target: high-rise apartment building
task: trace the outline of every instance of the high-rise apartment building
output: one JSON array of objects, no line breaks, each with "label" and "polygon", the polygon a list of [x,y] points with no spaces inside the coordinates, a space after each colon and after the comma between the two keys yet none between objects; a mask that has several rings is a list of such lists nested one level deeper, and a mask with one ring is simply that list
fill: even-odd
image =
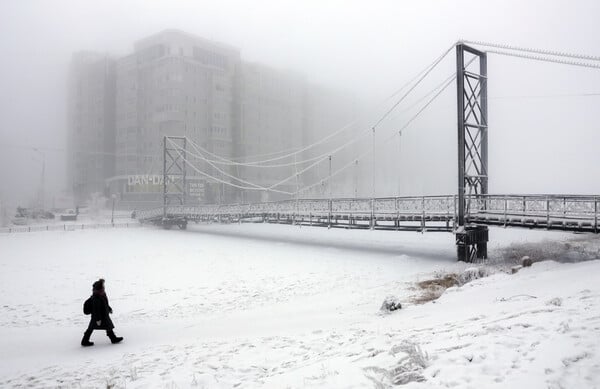
[{"label": "high-rise apartment building", "polygon": [[73,55],[70,72],[68,96],[68,132],[68,179],[76,202],[81,203],[90,197],[94,193],[104,193],[106,189],[106,178],[113,176],[115,172],[115,62],[109,55],[91,52],[78,52]]},{"label": "high-rise apartment building", "polygon": [[[122,204],[128,203],[133,207],[151,206],[161,202],[163,161],[162,149],[164,136],[185,136],[189,140],[187,157],[199,170],[187,169],[189,201],[209,203],[282,199],[291,196],[262,190],[246,190],[235,186],[248,187],[250,182],[260,187],[269,187],[294,174],[307,165],[293,165],[293,159],[277,160],[273,164],[288,163],[278,168],[253,167],[220,162],[224,159],[245,162],[252,162],[285,150],[289,152],[330,133],[345,119],[339,116],[356,114],[352,108],[339,110],[336,96],[309,85],[303,75],[241,60],[239,49],[176,30],[167,30],[136,42],[132,53],[115,61],[104,59],[104,73],[93,73],[88,65],[73,68],[72,77],[83,90],[72,94],[72,129],[101,136],[107,147],[101,155],[112,163],[111,168],[89,174],[82,170],[73,175],[81,178],[72,186],[79,189],[78,201],[83,200],[93,192],[108,188],[108,194],[117,196]],[[286,181],[276,188],[292,194],[308,180],[318,179],[315,175],[305,174]],[[72,143],[83,143],[76,131],[71,131]],[[298,160],[305,157],[305,153],[297,153]],[[108,87],[107,80],[112,80],[112,89]],[[104,81],[104,90],[98,85]],[[86,141],[93,139],[86,134]]]},{"label": "high-rise apartment building", "polygon": [[[162,173],[162,144],[164,135],[176,135],[185,136],[206,150],[227,157],[234,157],[234,133],[237,119],[235,93],[240,56],[239,51],[231,47],[213,42],[180,31],[168,30],[139,41],[135,44],[134,53],[118,60],[117,67],[117,87],[116,176],[110,180],[112,189],[132,201],[156,201],[156,195],[162,188],[158,181],[143,179],[144,185],[132,184],[130,176],[154,177]],[[202,165],[202,170],[211,175],[217,174],[210,166]],[[214,191],[206,191],[207,197],[215,197]],[[195,178],[205,181],[205,177],[200,176]],[[190,172],[192,180],[195,172]]]}]

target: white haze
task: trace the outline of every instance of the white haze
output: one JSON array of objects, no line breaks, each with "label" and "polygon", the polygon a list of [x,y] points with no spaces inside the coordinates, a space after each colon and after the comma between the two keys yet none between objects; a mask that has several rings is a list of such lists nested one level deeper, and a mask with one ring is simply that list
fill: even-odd
[{"label": "white haze", "polygon": [[[83,49],[122,55],[131,51],[135,40],[172,27],[238,47],[244,59],[299,71],[312,81],[346,91],[369,106],[390,94],[459,38],[600,55],[600,2],[596,1],[347,1],[70,1],[4,1],[0,2],[0,200],[13,204],[28,202],[38,188],[41,170],[40,155],[31,148],[45,149],[47,164],[47,197],[66,189],[66,77],[72,52]],[[565,94],[600,93],[600,71],[493,56],[489,59],[490,191],[494,193],[600,193],[598,176],[600,135],[600,96],[576,97],[556,97]],[[376,194],[417,194],[454,193],[456,189],[456,131],[455,88],[453,84],[405,133],[398,158],[398,144],[378,140]],[[453,52],[428,84],[431,88],[453,71]],[[368,195],[370,183],[370,159],[364,161],[362,193]],[[382,132],[395,130],[408,116],[402,115],[382,128]],[[414,96],[420,96],[429,89],[423,88]],[[369,138],[360,147],[371,147]]]}]

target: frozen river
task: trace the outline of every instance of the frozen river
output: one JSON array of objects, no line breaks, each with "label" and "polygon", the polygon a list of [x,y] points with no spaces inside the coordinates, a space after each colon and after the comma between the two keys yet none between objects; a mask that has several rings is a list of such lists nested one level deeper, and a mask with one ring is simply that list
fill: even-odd
[{"label": "frozen river", "polygon": [[[0,340],[0,386],[29,385],[33,386],[132,387],[227,387],[286,386],[359,387],[392,384],[402,355],[412,358],[420,352],[428,354],[426,366],[415,365],[416,379],[409,385],[444,386],[450,382],[466,384],[466,374],[449,373],[451,350],[440,356],[439,348],[475,347],[484,356],[477,374],[486,383],[503,386],[505,377],[496,366],[486,374],[485,358],[494,356],[474,339],[454,339],[439,329],[473,330],[471,323],[481,320],[492,322],[514,310],[536,310],[527,304],[541,304],[541,315],[562,307],[544,305],[548,299],[586,290],[597,311],[599,285],[597,260],[576,265],[541,263],[515,276],[498,274],[450,291],[435,303],[411,305],[415,282],[443,272],[461,272],[467,265],[456,262],[453,235],[445,233],[428,233],[340,230],[259,224],[192,226],[186,231],[149,229],[24,233],[0,235],[0,319],[4,333]],[[125,337],[123,344],[111,345],[105,335],[97,330],[92,338],[96,346],[84,349],[78,345],[89,318],[82,314],[82,302],[89,296],[93,280],[105,277],[117,334]],[[528,288],[522,277],[554,277],[560,271],[579,272],[589,280],[554,293],[546,287],[547,300],[536,291],[521,294],[536,295],[534,299],[515,298],[498,307],[485,302],[520,293],[499,291],[498,283]],[[547,238],[558,240],[572,239],[574,235],[539,231],[491,229],[491,253],[514,242],[540,242]],[[386,316],[378,312],[382,301],[390,293],[405,302],[405,309]],[[597,330],[599,311],[579,336],[584,338]],[[598,369],[598,358],[594,351],[582,351],[591,362],[589,369]],[[553,369],[550,379],[561,379]],[[424,328],[429,328],[430,336],[424,337]]]}]

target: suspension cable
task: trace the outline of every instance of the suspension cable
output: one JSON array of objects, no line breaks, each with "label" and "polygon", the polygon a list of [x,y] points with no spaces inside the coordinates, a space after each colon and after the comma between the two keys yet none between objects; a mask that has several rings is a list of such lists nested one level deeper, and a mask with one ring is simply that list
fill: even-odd
[{"label": "suspension cable", "polygon": [[[205,153],[215,158],[210,162],[226,165],[236,165],[252,167],[254,166],[261,167],[272,167],[291,166],[295,164],[300,164],[314,161],[318,158],[313,158],[303,161],[298,161],[294,163],[274,165],[262,165],[265,163],[286,159],[295,155],[299,154],[316,146],[351,128],[351,127],[359,121],[356,119],[345,125],[339,129],[315,142],[290,153],[280,156],[252,162],[240,162],[232,160],[205,150]],[[387,117],[424,79],[448,54],[455,46],[455,43],[436,59],[433,63],[429,65],[422,71],[414,78],[403,86],[397,91],[384,100],[388,100],[397,94],[407,86],[411,84],[414,79],[419,78],[411,87],[391,108],[387,110],[384,114],[375,124],[373,128],[379,126]]]},{"label": "suspension cable", "polygon": [[[203,157],[200,158],[207,162],[211,162],[216,164],[230,166],[239,166],[259,168],[275,168],[292,166],[306,163],[314,161],[323,157],[323,155],[328,154],[328,152],[321,155],[303,160],[294,162],[290,162],[266,165],[250,163],[239,163],[234,161],[228,160],[222,162],[216,160],[206,159]],[[204,153],[213,156],[220,157],[204,148],[196,143],[195,142],[196,147]],[[194,142],[191,139],[190,142]]]},{"label": "suspension cable", "polygon": [[578,97],[596,97],[600,96],[600,92],[591,92],[589,93],[569,93],[559,94],[537,95],[509,95],[490,97],[487,99],[492,100],[515,99],[550,99],[555,98]]},{"label": "suspension cable", "polygon": [[[336,153],[350,145],[358,141],[372,130],[370,128],[363,131],[360,137],[351,140],[331,151],[325,155],[322,155],[319,160],[317,160],[310,165],[272,185],[267,187],[256,184],[239,178],[229,174],[220,169],[203,156],[192,151],[188,150],[186,152],[192,156],[200,159],[208,163],[218,171],[223,174],[231,178],[248,185],[253,185],[255,190],[272,190],[290,180],[298,175],[300,175],[311,169],[330,156]],[[170,140],[170,142],[178,151],[183,149]],[[195,148],[195,142],[191,141],[190,144]],[[227,182],[221,180],[220,182],[227,184]],[[241,188],[240,186],[232,185],[236,187]],[[292,194],[287,192],[285,193]],[[247,188],[245,187],[241,189]]]},{"label": "suspension cable", "polygon": [[505,44],[492,43],[488,42],[462,40],[458,42],[469,44],[508,50],[526,52],[544,55],[549,55],[559,57],[564,57],[585,60],[596,61],[600,61],[600,56],[596,56],[583,54],[578,54],[555,51],[550,50],[546,50],[531,48],[527,48]]},{"label": "suspension cable", "polygon": [[[280,193],[284,192],[287,194],[297,194],[304,190],[302,189],[292,193],[273,189],[283,184],[293,178],[295,178],[314,167],[327,158],[361,139],[363,134],[364,135],[375,130],[375,126],[366,130],[362,134],[340,146],[318,157],[311,158],[310,161],[314,161],[313,163],[300,171],[296,171],[288,177],[268,187],[265,187],[239,178],[228,173],[219,168],[215,164],[216,161],[210,160],[200,153],[200,150],[210,153],[191,139],[190,143],[199,154],[188,151],[189,154],[206,162],[222,174],[228,177],[248,185],[252,185],[254,188],[243,187],[239,185],[233,184],[223,180],[217,180],[222,183],[244,189],[275,191]],[[426,94],[427,97],[434,91],[441,88],[402,128],[399,132],[405,129],[449,86],[456,76],[455,73],[434,89]],[[434,63],[434,67],[439,63],[439,59],[442,59],[450,51],[448,50]],[[403,95],[401,101],[414,89],[414,85],[413,88]],[[471,61],[465,65],[465,67],[475,60],[471,58]],[[180,149],[178,146],[171,141],[174,147]],[[388,116],[390,111],[388,111],[384,116]],[[375,153],[373,149],[368,153]],[[297,165],[299,161],[290,165]],[[417,82],[420,83],[424,77]],[[194,170],[198,171],[194,165]],[[380,119],[377,123],[381,123]],[[209,176],[214,179],[216,177]],[[356,161],[351,162],[356,164]],[[421,101],[422,98],[417,101]],[[308,160],[301,162],[307,162]]]},{"label": "suspension cable", "polygon": [[237,188],[246,190],[269,191],[288,195],[292,195],[294,192],[290,192],[268,188],[258,187],[248,187],[235,184],[221,179],[213,176],[199,169],[184,156],[183,155],[180,150],[180,147],[176,146],[175,151],[182,160],[186,162],[188,166],[189,166],[195,171],[201,175],[220,183]]},{"label": "suspension cable", "polygon": [[386,101],[392,99],[421,76],[424,73],[429,69],[436,66],[436,64],[442,60],[456,45],[458,43],[454,43],[445,51],[425,68],[422,70],[411,79],[394,92],[383,101]]},{"label": "suspension cable", "polygon": [[240,162],[241,159],[251,159],[258,158],[275,156],[281,154],[297,151],[300,147],[293,147],[291,148],[285,149],[273,152],[265,153],[239,157],[231,157],[230,160]]},{"label": "suspension cable", "polygon": [[[488,53],[540,61],[600,69],[600,64],[546,57],[549,56],[580,59],[588,61],[600,61],[600,57],[559,52],[544,50],[530,49],[513,46],[474,41],[460,41],[466,43],[509,50],[540,54],[543,55],[533,55],[496,50],[487,50]],[[192,168],[199,173],[219,182],[243,189],[252,190],[265,190],[293,195],[297,195],[325,182],[351,166],[356,165],[360,159],[375,151],[370,148],[349,163],[315,183],[296,190],[296,192],[288,192],[274,189],[274,188],[303,173],[349,144],[358,141],[358,137],[327,154],[324,158],[317,160],[319,156],[305,161],[296,162],[290,165],[316,160],[316,162],[299,172],[269,187],[262,187],[253,183],[245,182],[255,187],[244,187],[217,178],[200,171],[192,164]],[[404,99],[439,63],[452,49],[454,45],[425,70],[421,72],[418,80],[376,123],[369,131],[373,131]],[[452,82],[456,78],[456,74],[454,74],[442,83],[443,87],[412,117],[408,120],[402,128],[391,136],[386,141],[403,132]],[[262,163],[287,158],[309,149],[331,138],[346,129],[346,126],[341,129],[320,140],[293,153],[269,160],[257,161],[249,164],[239,163],[234,164],[245,166],[257,166]],[[228,162],[236,162],[219,156],[211,153],[215,157]],[[219,162],[209,160],[204,157],[199,157],[207,162]],[[390,98],[405,88],[404,86],[394,93]],[[439,88],[438,86],[427,94],[426,97]],[[185,161],[189,163],[177,149],[176,151]],[[241,182],[237,177],[229,176]],[[417,103],[424,99],[420,98]]]},{"label": "suspension cable", "polygon": [[[198,152],[197,154],[191,151],[186,151],[191,155],[200,159],[208,163],[218,171],[227,176],[245,184],[250,185],[265,190],[272,189],[304,173],[339,151],[361,139],[365,134],[374,132],[374,128],[366,129],[356,138],[349,141],[335,149],[321,155],[301,162],[314,161],[312,164],[269,187],[264,187],[254,183],[236,177],[225,172],[219,168],[210,160],[199,153],[198,149],[206,150],[190,139],[190,143]],[[404,130],[407,127],[445,90],[456,77],[456,73],[454,73],[425,95],[425,97],[429,96],[431,93],[437,91],[437,93],[404,125],[400,131]],[[472,58],[464,67],[468,67],[476,58]],[[283,166],[290,166],[295,164],[280,164]],[[370,151],[374,153],[374,149]],[[424,98],[422,98],[417,101],[420,101]]]},{"label": "suspension cable", "polygon": [[448,54],[457,45],[454,44],[448,48],[433,64],[418,80],[408,91],[404,93],[402,97],[377,121],[373,127],[375,128],[401,103],[422,81]]},{"label": "suspension cable", "polygon": [[505,51],[489,50],[486,52],[499,55],[508,56],[527,59],[538,61],[556,63],[577,66],[591,68],[600,69],[600,64],[582,62],[572,61],[555,58],[551,58],[540,56],[507,52]]},{"label": "suspension cable", "polygon": [[[410,118],[400,130],[384,141],[385,144],[396,135],[401,136],[403,131],[437,98],[441,93],[447,89],[456,78],[456,72],[447,78],[439,85],[426,94],[424,97],[430,96],[432,92],[438,91],[425,105],[421,107],[417,113]],[[336,175],[355,164],[363,157],[374,152],[374,150],[372,149],[360,155],[352,161],[336,171],[333,175]],[[307,190],[324,183],[330,177],[326,177],[321,180],[305,188],[300,189],[300,191]],[[475,59],[475,57],[465,64],[465,68],[469,66]],[[424,99],[422,98],[418,100]]]},{"label": "suspension cable", "polygon": [[[371,132],[371,129],[367,129],[362,132],[361,136],[350,141],[344,144],[333,150],[329,153],[305,168],[298,172],[298,174],[302,174],[307,171],[311,169],[330,156],[335,154],[346,147],[358,141],[367,134]],[[296,174],[294,174],[282,180],[270,187],[273,188],[282,184],[286,182],[295,177]]]},{"label": "suspension cable", "polygon": [[[402,132],[435,100],[440,96],[443,91],[447,89],[457,75],[454,74],[451,78],[447,80],[444,86],[414,115],[412,116],[402,128],[401,130],[395,132],[383,142],[386,143],[395,136],[397,135],[401,136]],[[324,183],[324,182],[332,177],[337,175],[346,169],[354,165],[362,158],[372,153],[374,151],[371,149],[366,149],[368,150],[362,153],[347,164],[342,167],[331,174],[331,177],[325,177],[318,181],[310,185],[301,188],[298,192],[304,192]],[[297,195],[298,193],[293,193]]]},{"label": "suspension cable", "polygon": [[[207,151],[206,153],[219,160],[211,160],[212,162],[224,165],[236,165],[250,167],[271,167],[290,166],[295,163],[284,165],[285,164],[277,165],[262,165],[265,163],[286,159],[294,156],[325,142],[335,136],[347,130],[357,123],[359,119],[355,119],[334,132],[309,145],[287,154],[258,161],[248,162],[238,162]],[[302,163],[307,161],[300,161],[296,163]]]},{"label": "suspension cable", "polygon": [[[188,150],[185,150],[174,142],[171,139],[167,138],[172,146],[181,151],[185,151],[191,155],[199,158],[204,160],[216,170],[220,173],[228,177],[238,181],[244,184],[251,185],[257,188],[263,189],[263,190],[267,188],[265,188],[252,182],[246,181],[242,179],[232,175],[224,171],[217,166],[206,159],[200,154],[196,154]],[[189,142],[195,149],[195,143],[190,140]]]}]

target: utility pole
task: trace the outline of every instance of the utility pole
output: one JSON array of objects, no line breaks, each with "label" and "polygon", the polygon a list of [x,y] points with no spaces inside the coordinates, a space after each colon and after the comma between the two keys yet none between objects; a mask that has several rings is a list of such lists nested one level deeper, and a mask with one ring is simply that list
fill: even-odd
[{"label": "utility pole", "polygon": [[294,154],[294,164],[296,183],[296,200],[298,200],[299,192],[299,177],[297,163],[297,156],[298,155]]},{"label": "utility pole", "polygon": [[355,160],[354,177],[354,198],[357,198],[358,190],[358,166],[359,160],[357,159]]},{"label": "utility pole", "polygon": [[333,156],[329,155],[329,186],[329,198],[331,201],[332,197],[332,157]]},{"label": "utility pole", "polygon": [[372,130],[372,159],[373,157],[372,164],[372,198],[375,198],[375,173],[376,169],[375,162],[376,158],[375,153],[375,127],[373,127]]},{"label": "utility pole", "polygon": [[299,194],[300,196],[299,189],[299,179],[297,163],[297,154],[294,154],[294,165],[296,180],[295,207],[295,211],[294,222],[295,224],[295,219],[297,216],[299,212]]},{"label": "utility pole", "polygon": [[44,210],[45,204],[45,153],[39,149],[37,148],[33,148],[33,150],[41,154],[42,158],[42,164],[41,183],[39,197],[39,206],[41,210]]},{"label": "utility pole", "polygon": [[111,224],[115,225],[114,224],[114,215],[115,205],[116,195],[114,194],[111,195],[112,201],[112,207],[111,220]]},{"label": "utility pole", "polygon": [[401,147],[402,135],[402,131],[401,129],[398,133],[399,137],[398,146],[398,157],[399,165],[397,169],[398,173],[398,196],[402,195],[401,194],[401,187],[402,189],[401,180],[402,176],[401,167],[402,166],[401,161]]}]

